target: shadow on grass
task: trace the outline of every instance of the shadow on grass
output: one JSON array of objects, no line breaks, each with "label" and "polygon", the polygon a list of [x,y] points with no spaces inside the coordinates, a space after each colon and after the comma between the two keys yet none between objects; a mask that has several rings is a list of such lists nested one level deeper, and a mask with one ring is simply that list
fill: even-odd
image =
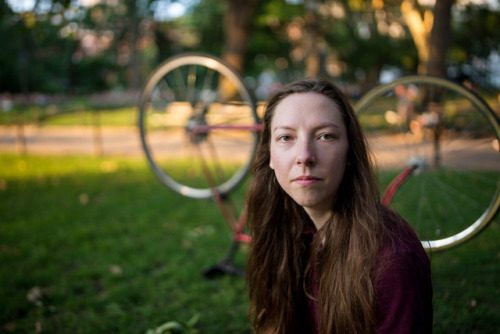
[{"label": "shadow on grass", "polygon": [[[88,158],[53,158],[0,156],[0,237],[0,303],[2,307],[0,324],[5,332],[35,332],[37,327],[48,333],[72,332],[85,333],[107,332],[130,333],[143,333],[168,321],[188,321],[195,313],[201,317],[196,326],[202,333],[247,333],[249,328],[246,316],[248,305],[244,282],[240,277],[225,277],[210,281],[202,277],[201,270],[217,261],[225,254],[231,238],[214,203],[209,200],[190,200],[174,194],[158,183],[142,160],[112,160]],[[244,265],[245,249],[238,253],[238,264]]]}]

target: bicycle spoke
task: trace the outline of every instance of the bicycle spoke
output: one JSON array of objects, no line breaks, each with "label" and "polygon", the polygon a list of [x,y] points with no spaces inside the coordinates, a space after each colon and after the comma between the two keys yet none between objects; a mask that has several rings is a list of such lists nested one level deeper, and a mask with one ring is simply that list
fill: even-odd
[{"label": "bicycle spoke", "polygon": [[[203,88],[202,92],[209,92],[213,91],[212,86],[214,75],[215,73],[216,72],[211,69],[208,69],[207,72],[207,76],[205,76],[204,81],[202,86]],[[207,103],[210,102],[210,103],[215,102],[215,97],[214,95],[213,99],[206,99],[208,100],[203,99],[203,102]]]},{"label": "bicycle spoke", "polygon": [[188,71],[187,78],[186,97],[185,97],[187,101],[191,103],[193,106],[196,101],[195,98],[195,86],[197,78],[196,71],[196,67],[194,66],[189,66]]},{"label": "bicycle spoke", "polygon": [[[158,85],[156,87],[160,94],[160,97],[167,103],[168,103],[175,100],[175,95],[170,88],[168,83],[165,77],[165,79],[159,81]],[[166,94],[166,97],[164,97],[164,94]]]},{"label": "bicycle spoke", "polygon": [[[180,96],[185,97],[186,95],[186,90],[187,90],[185,81],[184,76],[181,72],[181,68],[178,68],[173,71],[175,75],[175,81],[179,90]],[[183,99],[179,100],[182,101],[182,100]]]}]

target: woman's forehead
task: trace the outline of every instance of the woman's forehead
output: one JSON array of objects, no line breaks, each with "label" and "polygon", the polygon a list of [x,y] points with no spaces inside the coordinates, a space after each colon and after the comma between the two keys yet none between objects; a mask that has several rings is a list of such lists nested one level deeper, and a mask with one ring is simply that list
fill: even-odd
[{"label": "woman's forehead", "polygon": [[295,93],[284,98],[275,108],[272,123],[281,122],[289,123],[295,121],[308,121],[312,120],[323,123],[344,123],[341,111],[340,111],[336,102],[329,97],[318,93]]}]

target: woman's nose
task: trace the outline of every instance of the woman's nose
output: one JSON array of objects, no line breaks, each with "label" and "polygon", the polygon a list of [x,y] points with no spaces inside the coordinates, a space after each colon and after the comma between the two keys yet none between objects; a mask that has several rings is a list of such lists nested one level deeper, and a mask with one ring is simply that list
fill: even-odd
[{"label": "woman's nose", "polygon": [[309,140],[304,140],[302,141],[298,141],[297,147],[296,158],[296,162],[298,165],[311,166],[315,164],[316,162],[316,156],[314,148],[312,144]]}]

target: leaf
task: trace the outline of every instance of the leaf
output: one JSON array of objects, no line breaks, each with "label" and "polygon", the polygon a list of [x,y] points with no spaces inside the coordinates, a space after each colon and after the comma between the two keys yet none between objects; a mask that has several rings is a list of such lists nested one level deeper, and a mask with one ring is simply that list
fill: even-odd
[{"label": "leaf", "polygon": [[149,329],[145,334],[179,334],[183,333],[194,334],[198,333],[198,330],[193,326],[199,321],[199,315],[195,314],[190,320],[185,323],[182,322],[172,321],[167,322],[154,329]]}]

